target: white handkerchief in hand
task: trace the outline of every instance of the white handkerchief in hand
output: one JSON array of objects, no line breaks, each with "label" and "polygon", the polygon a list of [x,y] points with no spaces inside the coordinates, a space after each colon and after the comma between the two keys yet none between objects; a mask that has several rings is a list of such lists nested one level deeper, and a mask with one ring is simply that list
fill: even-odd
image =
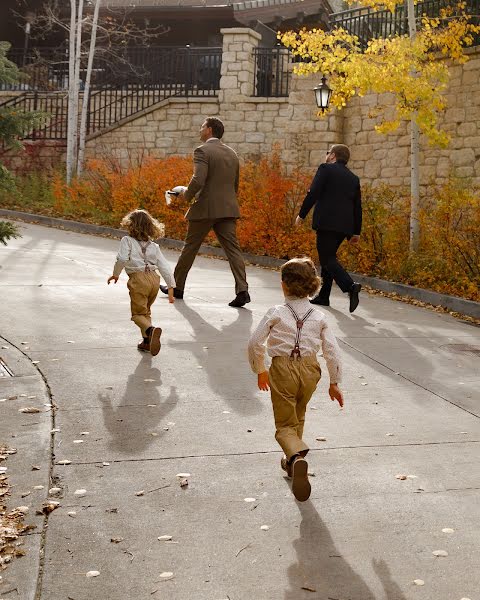
[{"label": "white handkerchief in hand", "polygon": [[172,198],[172,196],[175,197],[182,193],[186,192],[187,186],[175,186],[172,190],[167,190],[165,193],[165,197],[166,203],[168,206],[171,202]]}]

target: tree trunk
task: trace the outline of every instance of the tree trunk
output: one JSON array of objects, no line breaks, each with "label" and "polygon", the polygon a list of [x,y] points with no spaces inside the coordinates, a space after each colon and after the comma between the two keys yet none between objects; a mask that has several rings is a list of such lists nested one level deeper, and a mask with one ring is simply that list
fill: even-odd
[{"label": "tree trunk", "polygon": [[75,67],[75,84],[74,107],[74,145],[73,149],[74,165],[74,170],[77,165],[79,121],[79,111],[80,89],[81,52],[83,16],[83,10],[84,0],[79,0],[77,17],[76,36]]},{"label": "tree trunk", "polygon": [[93,19],[89,53],[85,85],[83,96],[83,103],[81,117],[78,154],[77,175],[81,175],[83,170],[87,128],[87,122],[90,93],[90,84],[96,45],[96,38],[100,5],[101,5],[101,0],[96,0]]},{"label": "tree trunk", "polygon": [[67,143],[66,174],[67,185],[71,182],[74,169],[74,150],[75,130],[74,107],[75,85],[75,61],[76,39],[76,0],[70,0],[71,10],[70,18],[69,41],[69,70],[68,103]]},{"label": "tree trunk", "polygon": [[[410,156],[411,178],[411,196],[410,219],[410,251],[414,252],[418,251],[419,245],[419,209],[420,199],[419,176],[419,152],[420,148],[419,139],[419,130],[415,113],[411,121],[411,147]],[[414,7],[414,0],[407,0],[408,22],[410,39],[413,41],[416,36],[416,25]],[[415,76],[414,72],[411,76]]]}]

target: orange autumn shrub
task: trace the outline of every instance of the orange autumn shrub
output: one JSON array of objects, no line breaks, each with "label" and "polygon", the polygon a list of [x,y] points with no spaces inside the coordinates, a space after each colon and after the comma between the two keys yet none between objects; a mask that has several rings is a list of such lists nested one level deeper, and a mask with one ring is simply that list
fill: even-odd
[{"label": "orange autumn shrub", "polygon": [[239,200],[242,217],[238,226],[238,236],[240,244],[244,250],[252,253],[287,259],[302,254],[314,256],[315,243],[309,227],[296,228],[295,221],[311,179],[311,175],[297,168],[291,175],[286,175],[278,153],[274,152],[272,156],[262,158],[257,162],[249,161],[242,167],[239,191]]},{"label": "orange autumn shrub", "polygon": [[138,165],[133,165],[123,170],[115,161],[97,160],[90,161],[83,176],[72,181],[71,185],[67,186],[60,180],[54,181],[54,192],[57,207],[69,209],[74,205],[79,210],[89,210],[92,214],[108,215],[109,225],[117,226],[125,214],[136,208],[145,208],[156,218],[165,224],[166,236],[174,238],[183,238],[186,230],[186,225],[183,217],[188,207],[186,203],[175,201],[168,208],[163,193],[174,186],[188,183],[191,173],[191,159],[182,157],[170,157],[163,160],[148,158]]},{"label": "orange autumn shrub", "polygon": [[417,253],[409,253],[409,211],[410,199],[408,192],[383,185],[376,187],[364,186],[362,190],[364,223],[360,242],[357,246],[343,245],[339,256],[349,270],[461,297],[480,302],[480,189],[473,187],[466,182],[452,178],[444,185],[429,188],[428,193],[423,199],[419,218],[421,234],[420,247]]},{"label": "orange autumn shrub", "polygon": [[[443,186],[429,188],[421,213],[421,237],[420,252],[409,254],[409,196],[407,191],[382,185],[374,187],[363,185],[363,229],[359,245],[342,244],[340,258],[349,270],[480,301],[480,191],[453,180]],[[184,216],[189,203],[174,200],[167,208],[164,197],[164,190],[189,182],[192,171],[191,157],[170,157],[165,159],[146,159],[142,164],[123,169],[113,161],[91,161],[83,177],[66,186],[60,176],[55,179],[53,185],[56,212],[70,217],[117,227],[122,217],[130,210],[140,207],[147,209],[166,226],[166,237],[184,239],[186,231]],[[294,223],[313,174],[299,167],[287,176],[278,151],[257,161],[248,161],[242,166],[238,198],[242,216],[238,223],[238,235],[241,247],[246,252],[286,259],[305,254],[316,258],[315,236],[310,227],[310,217],[304,226],[297,228]],[[205,242],[217,243],[212,234]]]}]

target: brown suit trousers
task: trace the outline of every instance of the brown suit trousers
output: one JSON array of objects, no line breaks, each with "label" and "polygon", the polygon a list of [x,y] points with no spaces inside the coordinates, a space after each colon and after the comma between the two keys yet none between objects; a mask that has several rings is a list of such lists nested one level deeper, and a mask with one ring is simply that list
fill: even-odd
[{"label": "brown suit trousers", "polygon": [[245,266],[243,258],[236,234],[236,218],[223,218],[214,220],[208,219],[189,221],[187,235],[185,240],[185,244],[174,271],[174,275],[177,289],[184,291],[186,278],[203,241],[212,228],[227,257],[235,280],[235,294],[249,290],[246,278]]}]

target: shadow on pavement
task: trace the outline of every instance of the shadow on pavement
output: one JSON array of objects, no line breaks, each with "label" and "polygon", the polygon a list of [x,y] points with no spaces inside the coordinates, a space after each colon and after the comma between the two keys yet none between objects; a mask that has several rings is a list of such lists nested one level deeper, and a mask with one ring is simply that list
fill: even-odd
[{"label": "shadow on pavement", "polygon": [[[102,413],[105,426],[111,436],[109,446],[112,450],[121,452],[125,454],[140,454],[152,443],[165,433],[162,429],[158,430],[156,428],[175,407],[179,399],[177,393],[176,387],[171,386],[168,396],[162,401],[160,394],[161,384],[161,373],[159,369],[152,366],[152,356],[146,353],[140,360],[134,372],[128,378],[124,394],[119,404],[113,406],[113,392],[101,392],[98,396],[102,406]],[[154,379],[154,382],[145,382],[144,379]],[[153,432],[157,436],[151,436]]]},{"label": "shadow on pavement", "polygon": [[[415,346],[423,345],[428,338],[415,336],[416,331],[408,331],[409,337],[415,338],[415,344],[410,343],[405,337],[360,316],[354,314],[353,318],[336,309],[330,307],[325,313],[330,314],[335,318],[339,327],[346,337],[351,337],[351,332],[348,331],[348,325],[355,321],[355,327],[359,329],[363,329],[369,338],[388,339],[396,340],[395,355],[401,356],[403,361],[408,355],[408,363],[416,373],[422,373],[422,379],[425,381],[432,378],[434,373],[434,367],[431,361],[426,358],[419,352]],[[390,377],[396,381],[395,372],[401,370],[405,373],[405,362],[401,367],[398,365],[394,365],[387,359],[383,362],[375,357],[362,353],[361,340],[360,336],[360,342],[357,347],[340,339],[342,349],[350,354],[354,359],[368,363],[373,368],[379,371],[377,364],[379,363],[390,370]]]},{"label": "shadow on pavement", "polygon": [[[202,366],[208,378],[208,384],[213,393],[226,401],[235,412],[246,415],[252,415],[260,413],[263,409],[263,405],[255,396],[257,390],[256,385],[256,377],[250,372],[247,356],[247,342],[252,325],[253,313],[248,309],[237,309],[238,316],[235,321],[218,329],[203,318],[201,314],[183,302],[176,302],[175,306],[180,314],[188,321],[192,328],[196,342],[186,345],[185,342],[170,342],[171,346],[184,350],[188,348],[196,358],[198,365]],[[204,349],[202,345],[208,341],[208,350]]]},{"label": "shadow on pavement", "polygon": [[[300,528],[300,537],[292,542],[297,556],[297,562],[288,567],[289,589],[285,591],[284,600],[300,600],[304,598],[323,600],[375,600],[375,594],[360,576],[341,555],[336,547],[327,527],[320,517],[311,500],[297,504],[302,517]],[[388,567],[382,559],[378,561],[373,559],[373,567],[382,584],[385,595],[385,600],[407,600],[398,586],[392,579]]]}]

